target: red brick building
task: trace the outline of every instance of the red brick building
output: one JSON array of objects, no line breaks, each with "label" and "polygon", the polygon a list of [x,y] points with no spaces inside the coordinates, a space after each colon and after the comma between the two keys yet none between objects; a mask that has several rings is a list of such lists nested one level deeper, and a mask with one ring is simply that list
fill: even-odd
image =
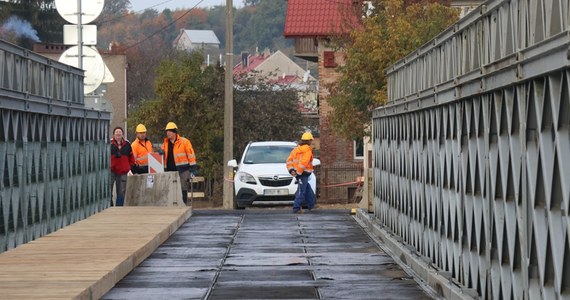
[{"label": "red brick building", "polygon": [[330,37],[349,33],[345,22],[358,23],[354,7],[361,1],[349,0],[288,0],[284,34],[285,38],[295,38],[295,56],[318,63],[319,81],[319,90],[318,94],[320,122],[320,152],[321,166],[318,175],[320,196],[321,202],[336,203],[345,203],[352,200],[356,189],[356,183],[357,177],[362,176],[363,162],[362,144],[343,139],[335,134],[330,128],[329,116],[332,109],[327,100],[330,93],[329,88],[330,84],[338,80],[339,74],[337,68],[344,63],[342,51],[334,50],[330,44]]}]

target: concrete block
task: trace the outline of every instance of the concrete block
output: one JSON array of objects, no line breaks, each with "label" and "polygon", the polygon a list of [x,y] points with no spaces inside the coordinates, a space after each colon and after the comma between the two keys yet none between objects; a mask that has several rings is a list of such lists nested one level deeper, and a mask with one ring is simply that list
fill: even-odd
[{"label": "concrete block", "polygon": [[364,170],[364,180],[363,185],[362,198],[358,205],[359,208],[367,210],[370,213],[374,213],[373,200],[373,169],[369,168]]},{"label": "concrete block", "polygon": [[185,206],[182,200],[182,196],[180,178],[178,172],[163,172],[165,173],[147,174],[141,174],[133,175],[128,177],[125,198],[125,206]]}]

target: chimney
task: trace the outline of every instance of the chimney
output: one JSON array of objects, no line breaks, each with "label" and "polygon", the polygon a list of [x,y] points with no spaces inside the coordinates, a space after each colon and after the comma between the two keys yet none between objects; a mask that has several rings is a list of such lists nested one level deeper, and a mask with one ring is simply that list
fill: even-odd
[{"label": "chimney", "polygon": [[247,52],[242,52],[241,55],[241,59],[242,67],[248,67],[249,63],[249,53]]}]

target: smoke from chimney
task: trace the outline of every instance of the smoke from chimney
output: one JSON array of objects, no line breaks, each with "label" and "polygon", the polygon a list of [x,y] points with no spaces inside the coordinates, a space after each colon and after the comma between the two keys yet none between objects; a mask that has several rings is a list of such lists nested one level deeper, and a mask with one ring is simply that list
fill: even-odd
[{"label": "smoke from chimney", "polygon": [[11,34],[13,34],[18,38],[22,37],[30,39],[35,42],[39,42],[40,40],[35,29],[33,29],[30,23],[24,20],[22,20],[15,16],[11,16],[0,28],[0,32]]}]

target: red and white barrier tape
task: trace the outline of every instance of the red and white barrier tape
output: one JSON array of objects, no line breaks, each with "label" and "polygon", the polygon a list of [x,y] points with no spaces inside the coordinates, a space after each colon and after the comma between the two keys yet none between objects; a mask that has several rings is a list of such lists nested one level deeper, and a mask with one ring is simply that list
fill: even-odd
[{"label": "red and white barrier tape", "polygon": [[328,185],[323,185],[319,186],[322,188],[335,187],[347,186],[352,185],[361,185],[362,183],[362,181],[351,181],[353,182],[348,182],[336,184]]}]

